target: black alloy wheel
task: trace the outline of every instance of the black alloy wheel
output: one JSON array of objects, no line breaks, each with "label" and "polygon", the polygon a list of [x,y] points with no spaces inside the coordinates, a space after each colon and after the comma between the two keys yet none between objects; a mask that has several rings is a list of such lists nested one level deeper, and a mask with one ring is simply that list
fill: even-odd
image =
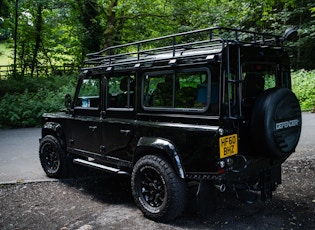
[{"label": "black alloy wheel", "polygon": [[141,170],[140,173],[139,177],[140,183],[141,189],[140,187],[142,199],[146,201],[144,204],[154,208],[159,207],[164,203],[165,199],[166,187],[165,182],[159,173],[152,167],[146,167]]},{"label": "black alloy wheel", "polygon": [[57,172],[60,166],[60,158],[51,144],[47,143],[43,146],[43,148],[42,161],[45,166],[47,171],[52,174]]}]

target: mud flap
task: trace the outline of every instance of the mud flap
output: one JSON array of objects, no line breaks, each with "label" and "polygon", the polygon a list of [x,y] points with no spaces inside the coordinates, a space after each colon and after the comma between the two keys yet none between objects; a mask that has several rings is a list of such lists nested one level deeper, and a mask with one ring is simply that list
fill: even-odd
[{"label": "mud flap", "polygon": [[217,192],[215,187],[212,181],[202,180],[201,180],[199,184],[198,190],[196,194],[197,200],[197,206],[200,220],[204,222],[204,221],[208,221],[211,219],[215,212],[217,207]]},{"label": "mud flap", "polygon": [[280,184],[281,184],[281,166],[275,166],[277,167],[273,167],[272,169],[261,174],[260,180],[259,185],[260,183],[261,196],[261,200],[264,201],[271,200],[272,198],[272,192],[275,191],[276,187]]}]

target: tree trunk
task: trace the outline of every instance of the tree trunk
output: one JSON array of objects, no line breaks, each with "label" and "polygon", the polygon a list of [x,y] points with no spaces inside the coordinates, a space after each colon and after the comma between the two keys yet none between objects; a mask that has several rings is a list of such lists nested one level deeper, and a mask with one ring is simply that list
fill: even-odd
[{"label": "tree trunk", "polygon": [[103,38],[103,27],[100,25],[98,17],[100,16],[99,7],[97,0],[77,0],[76,3],[78,8],[76,9],[80,12],[79,16],[79,20],[83,26],[84,29],[79,37],[82,43],[83,48],[82,52],[83,60],[86,54],[87,53],[92,52],[96,52],[100,50],[101,43]]},{"label": "tree trunk", "polygon": [[14,37],[14,58],[13,73],[13,77],[16,78],[17,76],[17,38],[18,22],[18,0],[16,0],[15,5],[15,20]]},{"label": "tree trunk", "polygon": [[111,0],[111,1],[107,9],[106,16],[106,28],[104,34],[104,47],[106,48],[110,46],[114,45],[114,43],[116,35],[116,14],[114,8],[115,7],[117,6],[118,0]]},{"label": "tree trunk", "polygon": [[37,16],[35,22],[35,44],[33,52],[33,58],[31,64],[31,77],[33,77],[34,71],[38,63],[38,60],[37,60],[41,42],[42,21],[42,13],[43,7],[41,3],[39,3],[39,4],[37,7]]}]

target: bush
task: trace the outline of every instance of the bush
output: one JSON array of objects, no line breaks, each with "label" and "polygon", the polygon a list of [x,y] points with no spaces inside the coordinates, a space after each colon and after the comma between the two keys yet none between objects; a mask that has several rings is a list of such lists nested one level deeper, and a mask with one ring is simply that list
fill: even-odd
[{"label": "bush", "polygon": [[315,108],[315,70],[309,71],[303,70],[299,70],[297,71],[292,73],[292,89],[293,91],[296,95],[300,102],[300,103],[302,110],[311,110]]},{"label": "bush", "polygon": [[69,84],[75,84],[77,79],[73,76],[50,76],[48,77],[33,78],[29,77],[21,77],[16,79],[12,78],[10,78],[6,80],[1,80],[0,78],[0,97],[2,97],[7,93],[11,95],[14,94],[22,94],[26,90],[29,92],[34,93],[39,92],[37,91],[43,88],[44,88],[50,91],[52,91],[58,89],[63,86]]},{"label": "bush", "polygon": [[[46,79],[35,79],[27,78],[19,82],[15,80],[7,80],[6,84],[8,88],[7,92],[0,91],[4,94],[0,101],[0,127],[32,127],[40,125],[42,114],[46,112],[57,112],[64,108],[64,95],[67,93],[73,93],[75,88],[76,78],[72,76],[66,76],[64,77],[58,77]],[[24,91],[20,92],[22,88],[20,84],[25,82]],[[14,84],[18,84],[14,91]]]}]

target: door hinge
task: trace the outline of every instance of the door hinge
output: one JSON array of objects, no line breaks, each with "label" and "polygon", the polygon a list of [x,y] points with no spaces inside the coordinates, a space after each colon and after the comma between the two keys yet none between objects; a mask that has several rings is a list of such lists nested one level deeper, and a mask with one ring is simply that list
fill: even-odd
[{"label": "door hinge", "polygon": [[100,147],[100,151],[101,153],[105,153],[106,151],[106,146],[102,145]]}]

